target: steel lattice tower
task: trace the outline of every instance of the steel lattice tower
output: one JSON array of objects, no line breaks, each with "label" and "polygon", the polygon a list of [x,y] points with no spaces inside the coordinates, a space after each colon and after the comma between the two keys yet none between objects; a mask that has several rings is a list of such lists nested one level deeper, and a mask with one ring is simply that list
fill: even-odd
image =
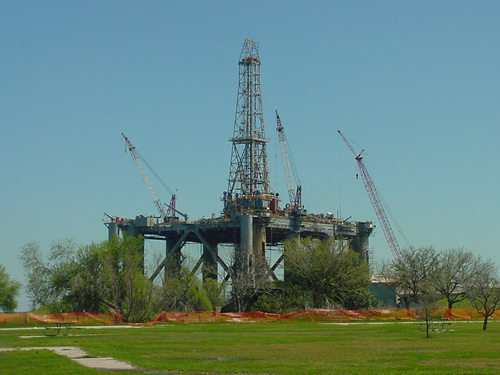
[{"label": "steel lattice tower", "polygon": [[233,136],[230,140],[232,144],[232,150],[228,186],[228,190],[225,196],[226,208],[233,207],[236,202],[241,208],[266,208],[269,202],[274,196],[270,187],[266,145],[268,141],[265,137],[260,78],[260,69],[261,63],[258,52],[258,44],[252,40],[246,39],[242,49],[239,61],[239,83]]}]

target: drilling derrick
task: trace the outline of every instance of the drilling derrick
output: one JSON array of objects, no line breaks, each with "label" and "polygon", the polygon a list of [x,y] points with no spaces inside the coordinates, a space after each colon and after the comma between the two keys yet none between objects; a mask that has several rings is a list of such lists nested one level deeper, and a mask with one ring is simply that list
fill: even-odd
[{"label": "drilling derrick", "polygon": [[258,52],[258,44],[252,40],[246,39],[241,52],[239,62],[239,84],[233,135],[231,139],[232,145],[232,150],[227,191],[224,196],[225,206],[225,211],[242,211],[265,210],[275,198],[270,186],[266,146],[268,141],[265,137],[260,78],[260,69],[261,63]]}]

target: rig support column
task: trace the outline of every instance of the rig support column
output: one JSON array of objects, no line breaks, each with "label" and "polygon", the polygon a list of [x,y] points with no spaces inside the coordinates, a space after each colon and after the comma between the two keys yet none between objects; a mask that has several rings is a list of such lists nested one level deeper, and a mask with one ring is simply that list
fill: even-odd
[{"label": "rig support column", "polygon": [[118,237],[119,235],[119,229],[117,223],[114,221],[111,222],[107,224],[108,230],[108,241],[111,241],[114,236]]},{"label": "rig support column", "polygon": [[264,222],[260,221],[254,221],[253,226],[253,259],[257,262],[265,261],[266,249],[266,227]]},{"label": "rig support column", "polygon": [[373,228],[369,228],[363,223],[357,223],[358,230],[358,234],[352,239],[351,244],[352,249],[359,254],[362,261],[370,265],[369,252],[369,236]]},{"label": "rig support column", "polygon": [[253,243],[253,217],[251,214],[241,215],[241,224],[240,233],[241,237],[239,249],[235,249],[240,253],[236,255],[236,262],[240,263],[237,268],[244,272],[248,272],[251,263],[250,259],[251,259]]}]

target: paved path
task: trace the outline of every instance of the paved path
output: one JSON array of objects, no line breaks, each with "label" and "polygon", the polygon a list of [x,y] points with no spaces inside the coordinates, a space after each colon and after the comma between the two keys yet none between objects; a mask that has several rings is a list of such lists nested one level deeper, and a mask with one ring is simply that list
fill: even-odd
[{"label": "paved path", "polygon": [[64,356],[86,367],[97,369],[119,371],[139,371],[140,369],[126,362],[117,360],[111,357],[91,357],[84,351],[78,347],[68,346],[56,346],[52,347],[34,347],[12,348],[0,348],[0,352],[17,351],[42,350],[48,350],[60,355]]},{"label": "paved path", "polygon": [[[71,326],[71,329],[94,329],[98,330],[103,329],[135,329],[148,328],[152,329],[159,328],[166,328],[170,325],[124,325],[103,325],[101,326]],[[422,320],[413,320],[411,321],[377,321],[373,322],[367,321],[334,322],[320,322],[317,324],[344,325],[375,325],[398,324],[417,324],[422,322]],[[0,328],[0,331],[34,330],[44,330],[48,327],[18,327]],[[482,320],[450,320],[450,322],[455,323],[482,323]]]},{"label": "paved path", "polygon": [[[370,322],[321,322],[317,324],[339,325],[377,325],[400,324],[421,324],[426,322],[423,320],[415,320],[413,321],[402,321]],[[468,321],[458,321],[451,320],[446,322],[455,323],[480,323],[483,321],[466,320]],[[439,322],[442,320],[432,320],[433,322],[437,321]]]},{"label": "paved path", "polygon": [[[154,328],[154,326],[132,325],[134,326],[128,325],[104,325],[102,326],[71,326],[71,328],[88,329],[129,329],[150,328]],[[31,326],[33,327],[18,327],[0,328],[0,331],[6,331],[27,330],[44,330],[48,327],[45,326],[41,327]],[[166,327],[164,324],[162,327]]]}]

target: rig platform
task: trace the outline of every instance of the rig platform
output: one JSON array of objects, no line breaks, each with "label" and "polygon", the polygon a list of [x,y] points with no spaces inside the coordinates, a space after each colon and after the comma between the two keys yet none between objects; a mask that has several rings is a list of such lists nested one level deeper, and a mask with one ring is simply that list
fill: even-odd
[{"label": "rig platform", "polygon": [[[325,240],[329,237],[347,240],[354,251],[356,251],[365,262],[369,262],[369,237],[374,228],[373,221],[361,222],[342,221],[327,215],[275,215],[268,213],[253,213],[249,214],[235,215],[231,218],[222,217],[195,221],[176,221],[168,223],[161,222],[161,218],[150,216],[139,216],[133,219],[114,218],[106,224],[108,228],[109,238],[122,234],[134,236],[142,235],[145,239],[162,240],[166,241],[166,253],[164,259],[150,277],[153,281],[163,269],[172,274],[179,272],[183,248],[186,243],[198,243],[203,245],[203,252],[191,272],[197,272],[201,265],[203,278],[218,278],[218,264],[224,272],[223,278],[227,280],[231,275],[231,268],[235,265],[226,263],[219,255],[218,248],[221,244],[232,245],[247,258],[249,266],[257,258],[265,259],[266,247],[281,245],[287,240],[304,237],[311,237]],[[267,264],[270,277],[277,279],[274,272],[284,259],[282,254],[274,264]]]},{"label": "rig platform", "polygon": [[[156,195],[133,146],[125,136],[130,151],[161,215],[160,217],[138,216],[134,219],[121,219],[112,216],[107,224],[110,238],[117,235],[142,236],[146,238],[166,241],[166,256],[149,278],[153,280],[164,270],[166,274],[180,272],[182,260],[182,250],[186,243],[202,243],[203,251],[192,271],[196,274],[201,266],[203,279],[219,279],[219,266],[224,271],[221,277],[225,282],[243,273],[255,274],[256,270],[267,270],[266,277],[277,279],[275,271],[284,259],[283,253],[272,263],[266,256],[266,248],[272,246],[281,247],[286,240],[303,237],[325,239],[331,237],[348,241],[351,247],[365,262],[369,263],[369,237],[374,228],[373,222],[353,222],[336,218],[331,215],[309,215],[302,204],[302,185],[291,186],[292,181],[290,169],[293,165],[277,111],[278,130],[284,159],[290,203],[281,208],[279,194],[273,191],[270,182],[266,146],[268,142],[265,135],[260,78],[261,63],[257,42],[248,39],[244,42],[238,63],[239,69],[237,102],[233,133],[230,139],[232,146],[227,189],[223,194],[224,206],[221,217],[194,221],[187,221],[187,215],[179,212],[175,207],[175,195],[172,195],[169,211],[174,217],[176,212],[183,216],[184,222],[168,215]],[[219,246],[229,244],[235,249],[230,264],[219,256]],[[286,260],[284,270],[286,275]]]}]

